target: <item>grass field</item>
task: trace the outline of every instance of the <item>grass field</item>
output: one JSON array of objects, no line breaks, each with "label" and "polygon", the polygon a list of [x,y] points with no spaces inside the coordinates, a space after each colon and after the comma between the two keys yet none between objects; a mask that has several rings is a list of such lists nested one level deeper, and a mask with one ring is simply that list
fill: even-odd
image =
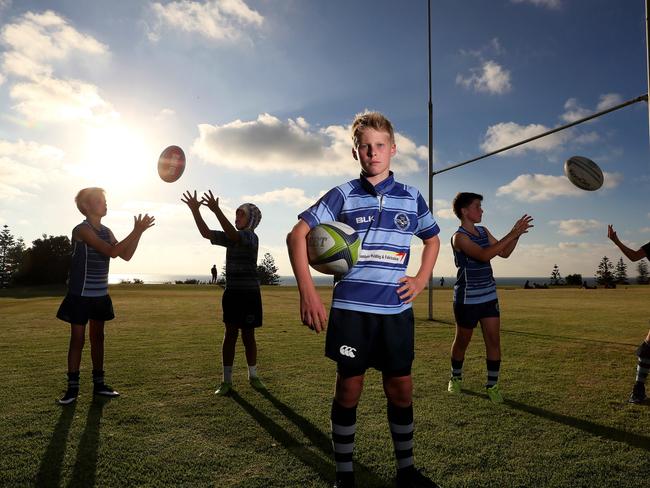
[{"label": "grass field", "polygon": [[[76,405],[60,408],[53,400],[64,391],[68,328],[53,317],[61,300],[62,290],[14,291],[0,296],[0,382],[4,396],[0,408],[0,486],[112,486],[331,487],[334,471],[329,440],[329,413],[335,368],[323,355],[324,336],[311,333],[298,322],[298,295],[295,287],[264,288],[265,325],[258,332],[260,374],[269,389],[265,394],[249,388],[242,345],[238,344],[235,368],[235,394],[227,399],[212,395],[221,377],[220,344],[224,328],[220,323],[220,288],[206,286],[122,285],[110,288],[118,318],[106,328],[106,380],[123,394],[119,400],[92,402],[88,341],[82,362],[82,393]],[[482,339],[477,333],[465,359],[465,393],[458,398],[446,393],[452,335],[451,290],[435,291],[435,322],[426,322],[426,295],[416,302],[416,360],[414,365],[416,437],[416,463],[444,487],[645,487],[650,479],[650,405],[628,405],[626,401],[634,379],[635,349],[647,332],[650,309],[650,286],[611,290],[554,289],[548,290],[500,289],[504,357],[500,385],[507,399],[504,405],[491,404],[484,393],[485,367]],[[379,373],[369,372],[358,415],[356,465],[359,487],[391,487],[394,464]],[[330,290],[322,288],[323,297],[328,305]]]}]

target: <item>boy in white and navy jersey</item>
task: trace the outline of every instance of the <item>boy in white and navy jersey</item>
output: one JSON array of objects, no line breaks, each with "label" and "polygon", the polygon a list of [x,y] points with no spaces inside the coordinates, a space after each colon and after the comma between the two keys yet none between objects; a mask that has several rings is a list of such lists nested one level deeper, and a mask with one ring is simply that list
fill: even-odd
[{"label": "boy in white and navy jersey", "polygon": [[[255,329],[262,326],[263,316],[259,277],[257,271],[257,261],[259,241],[254,231],[261,221],[262,214],[258,207],[251,203],[244,203],[236,210],[234,227],[219,207],[219,199],[214,197],[211,191],[205,192],[200,202],[197,198],[195,190],[193,194],[188,191],[183,194],[182,201],[187,204],[191,211],[200,234],[214,245],[226,246],[226,286],[222,298],[223,320],[225,328],[222,350],[223,381],[214,393],[219,396],[228,395],[232,390],[232,373],[235,354],[235,348],[240,328],[248,366],[248,375],[251,386],[261,391],[266,387],[259,377],[257,371],[257,345],[255,337]],[[223,230],[219,231],[209,229],[200,212],[201,205],[207,206],[216,216]]]},{"label": "boy in white and navy jersey", "polygon": [[[392,125],[383,115],[376,112],[365,112],[357,116],[352,125],[353,157],[362,165],[360,177],[330,190],[314,205],[299,215],[299,220],[287,238],[290,257],[300,292],[302,322],[317,333],[327,328],[326,356],[337,362],[336,388],[331,411],[332,436],[336,466],[336,488],[355,486],[352,461],[356,423],[356,408],[361,395],[365,372],[371,366],[381,371],[388,405],[388,417],[397,464],[397,487],[433,487],[438,486],[413,466],[413,419],[411,367],[414,356],[414,321],[411,303],[427,284],[439,251],[439,229],[418,189],[396,182],[390,169],[390,161],[396,150]],[[355,229],[362,241],[358,263],[347,273],[339,278],[334,288],[329,321],[310,274],[307,256],[306,237],[311,228],[326,221],[341,221]],[[424,241],[421,267],[415,277],[405,276],[410,254],[410,245],[413,234]]]},{"label": "boy in white and navy jersey", "polygon": [[112,302],[108,292],[108,275],[110,258],[120,257],[127,261],[133,256],[143,232],[154,225],[154,218],[147,215],[134,217],[134,229],[123,241],[118,242],[109,228],[101,224],[101,220],[108,212],[103,188],[85,188],[76,195],[75,202],[80,212],[86,216],[85,220],[72,230],[72,255],[67,294],[57,312],[57,318],[71,324],[71,335],[68,354],[68,389],[58,403],[64,405],[74,402],[79,394],[79,374],[81,358],[85,337],[85,327],[88,322],[93,370],[93,394],[111,397],[120,395],[104,382],[104,322],[114,318]]},{"label": "boy in white and navy jersey", "polygon": [[[645,339],[636,350],[637,360],[636,377],[632,392],[628,401],[631,403],[642,403],[647,399],[645,385],[650,369],[650,329]],[[621,242],[616,233],[612,225],[608,225],[608,238],[615,243],[627,258],[634,262],[646,258],[650,258],[650,241],[636,250],[630,248]]]},{"label": "boy in white and navy jersey", "polygon": [[449,393],[461,393],[462,371],[465,354],[475,328],[479,322],[482,328],[486,350],[487,380],[486,387],[489,398],[496,403],[504,402],[498,386],[498,380],[501,360],[500,337],[500,314],[495,283],[490,260],[496,256],[508,258],[516,246],[521,235],[527,233],[532,224],[532,217],[525,215],[516,222],[512,230],[501,240],[495,239],[486,227],[475,225],[481,222],[483,211],[481,206],[482,196],[475,193],[463,192],[457,194],[453,202],[453,211],[461,221],[461,225],[452,237],[451,241],[457,273],[457,281],[454,287],[454,313],[456,321],[456,334],[451,350],[451,376],[448,386]]}]

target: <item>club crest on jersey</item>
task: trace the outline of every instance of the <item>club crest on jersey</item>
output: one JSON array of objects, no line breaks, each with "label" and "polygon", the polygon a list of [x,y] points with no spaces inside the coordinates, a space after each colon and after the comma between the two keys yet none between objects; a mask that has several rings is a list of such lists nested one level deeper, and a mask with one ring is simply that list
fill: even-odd
[{"label": "club crest on jersey", "polygon": [[402,230],[406,230],[409,226],[410,224],[410,220],[408,216],[406,214],[402,213],[397,213],[394,218],[394,222],[397,227]]}]

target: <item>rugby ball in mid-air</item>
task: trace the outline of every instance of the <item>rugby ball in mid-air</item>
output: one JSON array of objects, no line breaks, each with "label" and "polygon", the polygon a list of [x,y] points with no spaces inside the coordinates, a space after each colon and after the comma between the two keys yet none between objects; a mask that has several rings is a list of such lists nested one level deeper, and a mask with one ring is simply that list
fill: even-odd
[{"label": "rugby ball in mid-air", "polygon": [[573,156],[566,161],[564,165],[564,170],[567,177],[574,185],[583,190],[590,191],[594,191],[599,189],[603,185],[604,179],[603,173],[597,164],[588,158],[580,156]]},{"label": "rugby ball in mid-air", "polygon": [[346,273],[354,266],[358,259],[361,242],[355,230],[350,225],[334,221],[322,223],[312,228],[307,236],[307,247],[309,264],[316,270],[322,273],[332,275],[342,275]]},{"label": "rugby ball in mid-air", "polygon": [[180,178],[184,171],[186,162],[185,154],[180,147],[172,145],[164,149],[159,158],[158,163],[158,172],[161,179],[166,182],[171,183],[176,181]]}]

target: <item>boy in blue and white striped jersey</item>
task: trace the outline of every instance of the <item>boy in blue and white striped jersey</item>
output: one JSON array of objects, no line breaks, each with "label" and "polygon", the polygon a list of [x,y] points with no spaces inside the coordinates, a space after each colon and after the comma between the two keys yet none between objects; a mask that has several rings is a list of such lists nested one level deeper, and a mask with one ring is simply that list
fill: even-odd
[{"label": "boy in blue and white striped jersey", "polygon": [[74,199],[80,212],[86,216],[85,220],[72,230],[72,256],[67,294],[57,312],[57,318],[71,324],[71,335],[68,354],[68,388],[63,397],[56,401],[63,406],[76,401],[79,390],[79,374],[81,357],[85,339],[85,327],[88,322],[93,370],[93,391],[95,395],[114,397],[120,395],[104,382],[104,322],[114,318],[112,302],[108,292],[108,275],[110,258],[120,257],[128,262],[135,252],[143,232],[154,225],[155,218],[146,214],[134,218],[134,230],[123,240],[119,243],[109,228],[101,224],[101,219],[108,213],[104,190],[94,187],[81,190]]},{"label": "boy in blue and white striped jersey", "polygon": [[[365,112],[357,116],[352,125],[353,156],[361,165],[360,177],[330,190],[314,205],[300,214],[298,222],[287,237],[290,258],[300,293],[302,322],[317,333],[327,328],[326,356],[337,362],[336,388],[331,411],[332,434],[336,469],[336,488],[354,486],[352,458],[356,425],[356,408],[361,395],[366,370],[372,366],[382,372],[384,388],[388,403],[388,416],[397,464],[397,487],[433,487],[438,486],[413,467],[413,419],[411,367],[414,356],[414,321],[411,303],[427,284],[439,251],[439,229],[418,189],[396,182],[390,169],[391,157],[397,153],[392,125],[381,113]],[[335,284],[329,321],[309,271],[306,238],[311,228],[327,220],[344,222],[356,230],[362,241],[358,263]],[[410,242],[414,234],[424,241],[421,266],[415,277],[405,276],[410,254]]]},{"label": "boy in blue and white striped jersey", "polygon": [[528,232],[533,218],[527,215],[522,216],[507,235],[499,241],[493,237],[486,227],[475,225],[481,222],[483,211],[481,206],[482,196],[474,193],[464,192],[457,194],[453,202],[453,211],[461,221],[461,225],[452,237],[451,241],[457,273],[457,281],[454,287],[454,313],[456,321],[456,333],[451,352],[451,376],[448,386],[449,393],[461,393],[462,371],[465,354],[475,328],[480,321],[486,348],[487,380],[486,387],[489,398],[496,403],[504,402],[499,390],[498,381],[501,360],[500,337],[500,314],[495,282],[490,261],[497,255],[504,258],[509,257],[516,246],[521,235]]}]

